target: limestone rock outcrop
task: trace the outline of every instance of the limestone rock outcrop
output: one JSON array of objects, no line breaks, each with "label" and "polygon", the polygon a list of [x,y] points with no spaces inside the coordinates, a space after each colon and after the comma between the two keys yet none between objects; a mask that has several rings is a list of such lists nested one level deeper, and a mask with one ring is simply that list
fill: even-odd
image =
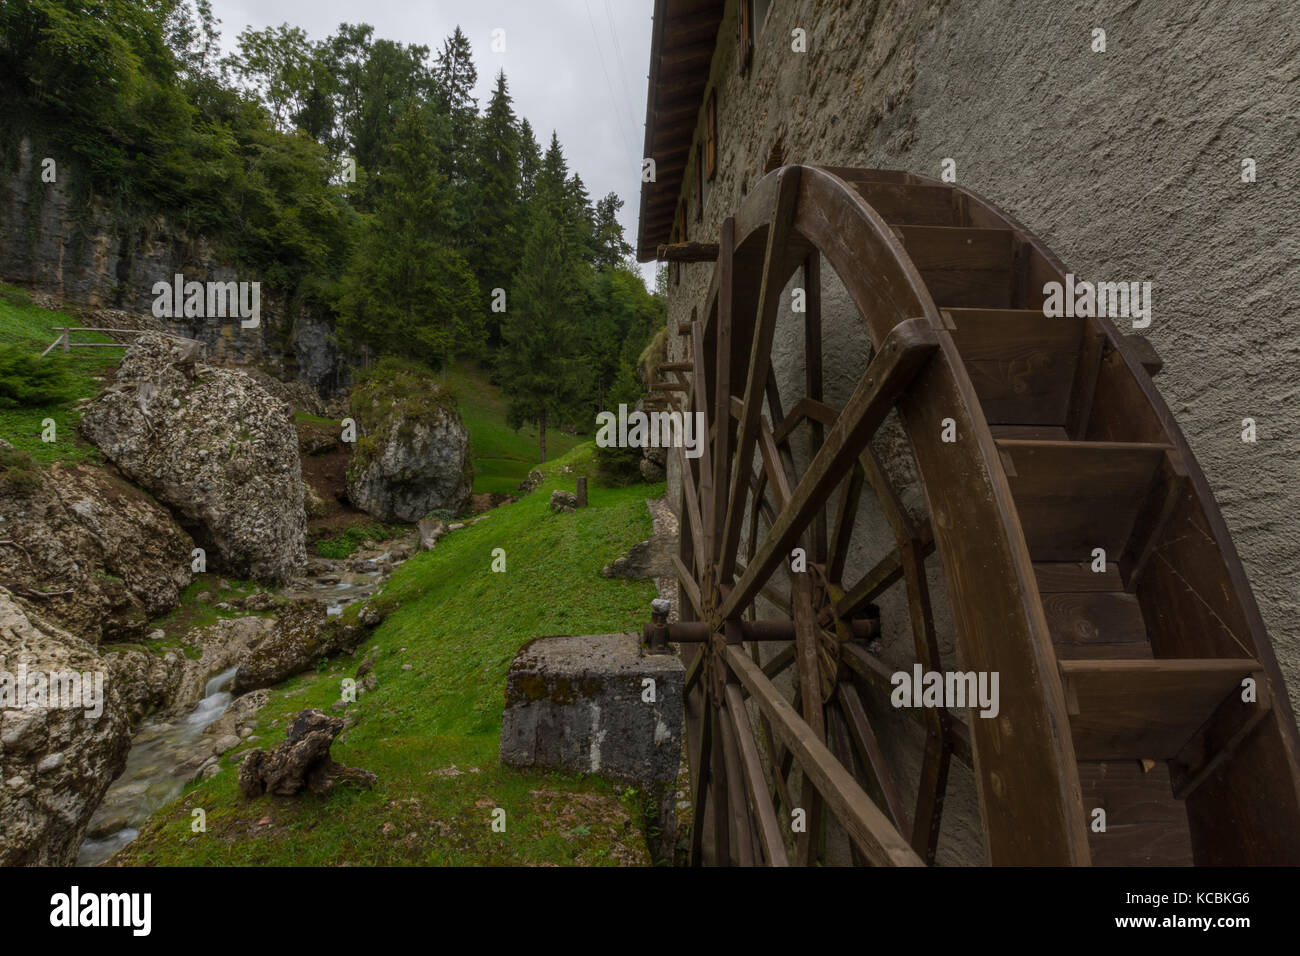
[{"label": "limestone rock outcrop", "polygon": [[[20,467],[12,449],[0,446],[0,582],[38,605],[45,619],[91,643],[138,640],[148,620],[169,611],[179,603],[181,591],[190,583],[193,540],[158,501],[106,470],[82,465],[56,464],[47,469]],[[21,474],[25,480],[7,480]]]},{"label": "limestone rock outcrop", "polygon": [[575,511],[578,505],[578,499],[576,494],[558,489],[552,492],[549,501],[549,508],[553,511],[560,513],[570,513]]},{"label": "limestone rock outcrop", "polygon": [[[0,590],[0,733],[0,866],[72,866],[92,815],[112,780],[122,771],[130,744],[129,720],[116,682],[108,677],[92,645],[42,619],[38,613],[20,603],[7,589]],[[62,680],[75,672],[99,685],[99,704],[95,692],[72,692],[73,684]],[[51,674],[58,676],[62,689],[57,697],[49,692]],[[41,681],[46,685],[46,694],[40,703],[33,696]]]},{"label": "limestone rock outcrop", "polygon": [[453,397],[436,383],[405,366],[365,381],[352,392],[351,409],[362,430],[348,467],[347,478],[348,495],[356,507],[383,521],[416,522],[435,511],[458,513],[468,506],[473,481],[468,432],[460,417]]},{"label": "limestone rock outcrop", "polygon": [[290,407],[270,395],[245,373],[197,364],[182,341],[150,333],[139,337],[127,351],[114,384],[86,408],[79,428],[129,478],[173,509],[207,555],[208,566],[266,581],[288,581],[305,567],[305,518],[297,440]]},{"label": "limestone rock outcrop", "polygon": [[241,694],[253,689],[269,687],[315,666],[320,659],[342,651],[351,651],[378,622],[378,616],[370,606],[362,606],[354,618],[350,615],[328,618],[324,606],[315,601],[302,601],[285,608],[267,634],[255,643],[249,645],[239,654],[233,688],[234,694]]},{"label": "limestone rock outcrop", "polygon": [[[250,278],[234,267],[215,240],[191,233],[163,214],[143,218],[125,214],[118,203],[73,186],[87,182],[87,173],[69,153],[54,152],[59,173],[56,182],[43,182],[40,174],[46,151],[24,137],[9,145],[6,168],[0,174],[0,279],[26,286],[52,296],[52,307],[117,306],[121,315],[76,323],[88,327],[137,328],[136,324],[121,321],[122,315],[145,317],[153,325],[154,282],[182,272],[188,280],[228,282]],[[337,342],[332,322],[315,307],[269,286],[262,289],[260,324],[255,328],[241,328],[237,320],[182,316],[165,321],[171,331],[203,342],[206,362],[216,366],[263,366],[281,379],[300,379],[321,395],[336,395],[348,385],[348,363]]]}]

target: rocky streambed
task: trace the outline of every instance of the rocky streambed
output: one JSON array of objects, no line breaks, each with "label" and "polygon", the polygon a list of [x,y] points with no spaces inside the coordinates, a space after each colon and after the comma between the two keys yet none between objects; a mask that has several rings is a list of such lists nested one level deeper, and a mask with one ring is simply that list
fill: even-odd
[{"label": "rocky streambed", "polygon": [[[185,661],[186,675],[179,680],[173,702],[163,710],[143,719],[133,735],[124,770],[109,788],[91,820],[76,860],[79,866],[99,866],[136,838],[149,816],[174,799],[195,779],[212,777],[221,772],[220,757],[246,740],[255,741],[256,714],[270,696],[263,688],[235,695],[236,662],[275,629],[276,616],[228,618],[192,638],[203,651],[198,659]],[[390,573],[419,547],[418,535],[364,548],[347,559],[310,558],[306,573],[275,593],[295,608],[309,602],[324,606],[325,618],[338,616],[346,606],[377,593]]]}]

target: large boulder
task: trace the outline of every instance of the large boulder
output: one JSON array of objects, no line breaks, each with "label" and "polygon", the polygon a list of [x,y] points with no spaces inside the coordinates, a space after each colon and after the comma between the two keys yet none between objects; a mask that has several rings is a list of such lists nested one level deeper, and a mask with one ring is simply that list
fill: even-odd
[{"label": "large boulder", "polygon": [[302,477],[291,407],[274,398],[245,373],[195,363],[196,350],[177,339],[146,333],[131,345],[118,371],[116,382],[85,409],[80,431],[130,478],[173,509],[201,547],[207,550],[209,566],[261,580],[288,581],[306,565]]},{"label": "large boulder", "polygon": [[305,600],[286,607],[265,636],[242,649],[237,659],[238,667],[232,689],[237,694],[278,684],[289,677],[312,668],[323,658],[342,651],[352,651],[378,621],[378,614],[368,604],[338,617],[328,617],[325,606],[314,600]]},{"label": "large boulder", "polygon": [[386,360],[352,392],[351,411],[362,431],[347,471],[348,495],[355,506],[383,521],[415,522],[435,511],[458,513],[468,506],[473,480],[468,433],[458,413],[454,396],[414,367]]},{"label": "large boulder", "polygon": [[[116,682],[105,675],[98,655],[90,644],[42,619],[31,607],[22,605],[6,588],[0,590],[0,718],[0,866],[44,865],[72,866],[90,820],[109,785],[123,769],[130,744],[130,725]],[[73,674],[90,677],[89,686],[99,685],[99,704],[92,693],[69,694],[74,684],[61,682]],[[38,701],[33,694],[55,674],[66,690]],[[17,683],[24,676],[21,694]]]},{"label": "large boulder", "polygon": [[190,583],[193,540],[156,500],[115,475],[95,467],[56,464],[45,470],[31,464],[30,459],[0,443],[0,578],[18,595],[38,603],[44,618],[89,642],[138,640],[148,620],[172,610],[179,602],[181,591]]}]

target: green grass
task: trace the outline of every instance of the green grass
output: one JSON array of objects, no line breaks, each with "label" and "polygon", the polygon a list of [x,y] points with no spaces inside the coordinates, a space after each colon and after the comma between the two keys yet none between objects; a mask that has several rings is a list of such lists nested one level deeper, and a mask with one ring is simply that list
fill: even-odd
[{"label": "green grass", "polygon": [[301,424],[312,424],[329,426],[332,429],[337,429],[339,422],[337,419],[328,418],[314,415],[301,411],[296,411],[294,417],[295,422]]},{"label": "green grass", "polygon": [[[208,627],[223,618],[248,616],[251,612],[234,608],[227,610],[215,608],[216,603],[235,603],[264,588],[254,582],[227,578],[211,572],[194,575],[193,581],[182,591],[179,605],[165,615],[150,622],[148,631],[163,630],[166,636],[163,640],[143,643],[156,651],[182,646],[181,638],[191,631]],[[197,596],[205,592],[210,595],[210,601],[200,601]]]},{"label": "green grass", "polygon": [[411,529],[406,525],[387,525],[377,522],[352,526],[335,536],[321,539],[315,543],[315,550],[319,556],[332,559],[340,559],[350,557],[366,540],[383,541],[402,536]]},{"label": "green grass", "polygon": [[[98,380],[121,361],[123,349],[72,349],[67,355],[57,348],[41,361],[61,363],[70,371],[74,385],[73,398],[61,404],[34,408],[0,408],[0,437],[21,450],[28,452],[37,463],[46,464],[56,461],[99,461],[98,454],[92,445],[78,439],[76,427],[81,415],[74,407],[77,401],[94,396],[101,387]],[[16,345],[38,355],[59,336],[56,326],[80,326],[80,320],[65,313],[42,309],[32,304],[23,290],[0,283],[0,344]],[[107,336],[97,333],[74,333],[74,342],[111,342]],[[56,441],[47,443],[41,439],[46,418],[54,420]]]},{"label": "green grass", "polygon": [[[643,837],[622,827],[629,814],[639,820],[640,795],[595,778],[509,770],[496,761],[507,669],[518,648],[537,635],[634,631],[644,620],[655,589],[650,582],[602,578],[601,566],[653,531],[643,499],[661,493],[663,487],[590,488],[590,507],[572,514],[553,514],[546,505],[553,488],[573,489],[577,473],[590,473],[591,445],[547,467],[556,476],[525,499],[492,511],[488,520],[454,533],[400,566],[375,601],[388,615],[354,657],[342,656],[277,688],[260,716],[254,746],[270,747],[280,741],[293,714],[307,707],[327,708],[340,697],[340,680],[353,675],[362,658],[376,648],[378,687],[347,708],[359,721],[336,741],[331,755],[340,762],[377,772],[379,783],[370,791],[341,790],[328,797],[242,799],[235,782],[236,766],[227,755],[216,778],[190,786],[177,801],[160,811],[117,860],[133,865],[363,865],[604,864],[618,862],[617,846],[635,847],[644,863]],[[493,832],[489,822],[494,808],[506,809],[506,833]],[[207,833],[190,832],[195,807],[206,811]],[[494,548],[506,549],[506,572],[490,571]]]},{"label": "green grass", "polygon": [[[540,459],[538,429],[531,424],[516,431],[506,424],[508,401],[499,388],[491,384],[488,373],[467,362],[448,367],[445,381],[456,393],[461,417],[470,434],[475,473],[474,493],[512,493]],[[552,460],[562,457],[584,440],[580,437],[563,434],[558,429],[547,428],[547,455]]]}]

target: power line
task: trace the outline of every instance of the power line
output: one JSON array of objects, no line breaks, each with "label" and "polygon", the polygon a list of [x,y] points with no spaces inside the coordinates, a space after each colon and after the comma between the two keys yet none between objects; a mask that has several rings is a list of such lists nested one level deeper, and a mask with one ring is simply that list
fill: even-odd
[{"label": "power line", "polygon": [[[601,44],[590,9],[589,0],[584,0],[584,5],[592,31],[599,62],[605,77],[610,97],[616,116],[621,115],[622,111],[617,104],[612,82],[611,83],[601,50]],[[635,155],[628,143],[623,125],[620,121],[617,125],[627,153],[630,156]]]},{"label": "power line", "polygon": [[618,38],[614,26],[611,4],[611,0],[605,0],[605,9],[613,43],[618,62],[619,74],[629,109],[629,116],[636,116],[635,101],[627,84],[627,74],[626,61],[623,56]]}]

